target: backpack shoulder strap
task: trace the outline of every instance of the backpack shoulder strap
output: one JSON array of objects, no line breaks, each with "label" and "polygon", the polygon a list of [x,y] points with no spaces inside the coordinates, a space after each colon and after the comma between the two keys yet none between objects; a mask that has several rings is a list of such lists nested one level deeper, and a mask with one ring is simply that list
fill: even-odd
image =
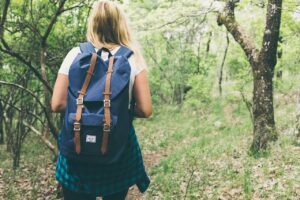
[{"label": "backpack shoulder strap", "polygon": [[97,59],[97,57],[96,53],[93,53],[92,55],[90,64],[87,72],[85,78],[84,82],[80,91],[78,91],[79,94],[77,99],[76,100],[77,105],[75,119],[73,126],[74,124],[74,136],[75,150],[78,155],[81,152],[80,135],[81,118],[83,107],[83,99],[86,93],[87,88],[88,88],[91,78],[93,74]]},{"label": "backpack shoulder strap", "polygon": [[95,51],[94,47],[91,42],[83,42],[85,43],[80,43],[80,49],[82,53],[95,53]]},{"label": "backpack shoulder strap", "polygon": [[116,52],[115,56],[126,56],[124,57],[129,58],[133,53],[134,52],[130,49],[124,46],[121,46],[117,52]]}]

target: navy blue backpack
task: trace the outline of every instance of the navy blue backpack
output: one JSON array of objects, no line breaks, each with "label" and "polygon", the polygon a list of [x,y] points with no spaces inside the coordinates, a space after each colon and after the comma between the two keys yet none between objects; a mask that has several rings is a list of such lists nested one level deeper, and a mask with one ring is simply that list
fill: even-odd
[{"label": "navy blue backpack", "polygon": [[[130,130],[133,118],[133,101],[129,107],[129,87],[131,68],[128,59],[133,53],[128,47],[121,46],[114,56],[105,48],[100,49],[96,52],[93,45],[88,42],[80,44],[81,53],[77,55],[70,67],[69,74],[69,81],[67,107],[65,113],[64,125],[60,134],[59,145],[60,153],[69,159],[87,163],[108,164],[116,163],[122,155],[127,143]],[[109,59],[105,62],[101,57],[101,53],[106,50],[109,54]]]}]

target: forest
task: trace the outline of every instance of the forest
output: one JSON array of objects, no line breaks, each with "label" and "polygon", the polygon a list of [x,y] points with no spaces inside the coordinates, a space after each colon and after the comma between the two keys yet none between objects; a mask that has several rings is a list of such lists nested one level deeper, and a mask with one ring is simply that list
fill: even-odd
[{"label": "forest", "polygon": [[[149,119],[134,118],[134,124],[141,148],[146,168],[151,180],[150,188],[143,194],[139,193],[136,187],[131,187],[127,199],[139,200],[150,199],[181,199],[226,200],[251,199],[280,200],[300,198],[300,28],[300,0],[120,0],[116,2],[123,8],[128,18],[130,26],[139,42],[148,67],[147,69],[153,106],[153,113]],[[57,139],[63,123],[63,114],[51,112],[51,99],[53,88],[61,63],[70,49],[86,41],[87,19],[95,0],[0,0],[0,199],[16,200],[21,199],[62,199],[61,190],[55,178],[55,165],[58,154]]]}]

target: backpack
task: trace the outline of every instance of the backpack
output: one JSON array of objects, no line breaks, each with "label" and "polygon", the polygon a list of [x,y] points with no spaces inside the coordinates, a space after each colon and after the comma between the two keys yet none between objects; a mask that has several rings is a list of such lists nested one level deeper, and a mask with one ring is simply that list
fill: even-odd
[{"label": "backpack", "polygon": [[[81,53],[78,54],[71,65],[69,71],[69,78],[68,97],[64,120],[64,124],[60,136],[59,145],[60,153],[69,159],[86,163],[109,164],[116,163],[120,158],[127,144],[129,133],[133,118],[133,101],[129,105],[129,88],[131,69],[128,59],[133,52],[125,46],[120,47],[114,56],[107,49],[103,48],[95,52],[94,47],[90,42],[80,44]],[[105,61],[101,58],[101,53],[106,50],[109,54],[109,59]]]}]

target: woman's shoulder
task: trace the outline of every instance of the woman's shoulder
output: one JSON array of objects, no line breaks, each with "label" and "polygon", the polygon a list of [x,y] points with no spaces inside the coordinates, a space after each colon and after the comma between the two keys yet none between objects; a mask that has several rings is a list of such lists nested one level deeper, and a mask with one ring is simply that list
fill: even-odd
[{"label": "woman's shoulder", "polygon": [[148,71],[148,69],[146,65],[140,57],[134,53],[128,58],[128,61],[135,76],[137,75],[144,70]]},{"label": "woman's shoulder", "polygon": [[75,47],[71,48],[67,54],[64,59],[64,61],[67,61],[68,63],[73,62],[73,61],[77,55],[81,52],[79,47]]},{"label": "woman's shoulder", "polygon": [[79,52],[80,54],[80,48],[78,47],[73,47],[73,48],[69,50],[69,51],[65,57],[59,69],[58,73],[59,73],[63,74],[68,75],[68,72],[71,65],[75,58],[78,54]]},{"label": "woman's shoulder", "polygon": [[67,55],[68,56],[70,54],[75,54],[76,55],[81,52],[80,49],[80,47],[78,46],[76,47],[74,47],[70,49]]}]

